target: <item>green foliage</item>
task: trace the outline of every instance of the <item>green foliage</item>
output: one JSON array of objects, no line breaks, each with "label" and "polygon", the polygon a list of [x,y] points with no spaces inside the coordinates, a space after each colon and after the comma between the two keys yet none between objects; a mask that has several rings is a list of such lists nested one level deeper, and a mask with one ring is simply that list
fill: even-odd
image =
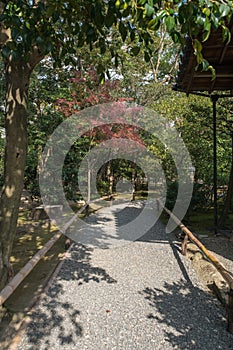
[{"label": "green foliage", "polygon": [[110,195],[108,194],[110,194],[110,190],[109,192],[110,185],[108,180],[104,180],[100,178],[99,178],[96,184],[97,188],[97,190],[100,196]]},{"label": "green foliage", "polygon": [[167,193],[165,206],[170,210],[172,210],[175,204],[178,192],[178,182],[176,181],[169,181],[171,182],[167,182]]},{"label": "green foliage", "polygon": [[192,198],[189,209],[189,211],[204,210],[202,209],[206,210],[209,209],[212,203],[211,201],[212,195],[212,187],[209,186],[205,184],[194,183],[194,186]]},{"label": "green foliage", "polygon": [[[213,185],[213,130],[212,105],[210,99],[197,96],[191,96],[187,97],[181,94],[164,87],[163,94],[157,95],[157,91],[154,91],[154,99],[152,94],[149,100],[145,101],[146,105],[173,122],[189,151],[195,171],[195,178],[193,196],[190,207],[190,210],[201,208],[209,208],[211,205]],[[225,99],[219,99],[217,106],[217,160],[218,186],[226,189],[228,184],[232,158],[232,137],[233,133],[232,122],[232,99]],[[167,204],[171,209],[175,202],[177,193],[176,186],[176,173],[170,156],[164,152],[164,148],[155,140],[146,138],[150,149],[157,155],[162,162],[168,183],[168,193]]]},{"label": "green foliage", "polygon": [[28,111],[29,115],[28,120],[28,149],[24,180],[26,188],[35,196],[39,196],[39,187],[38,180],[39,164],[43,149],[49,137],[60,123],[64,120],[63,116],[57,109],[55,104],[56,100],[62,96],[64,97],[68,90],[67,76],[68,72],[66,72],[62,69],[54,69],[49,60],[44,60],[37,67],[31,79],[31,83],[29,93],[29,104]]},{"label": "green foliage", "polygon": [[[194,183],[194,185],[192,197],[188,210],[188,214],[191,212],[198,210],[207,210],[210,208],[211,204],[211,200],[212,188],[204,184]],[[168,209],[172,211],[177,199],[178,190],[179,182],[177,181],[168,181],[167,184],[167,189],[166,204],[165,204]]]},{"label": "green foliage", "polygon": [[[212,108],[210,100],[194,96],[187,97],[182,94],[171,91],[170,87],[157,83],[148,83],[143,86],[143,78],[151,68],[143,62],[141,74],[141,81],[133,77],[137,65],[132,61],[125,60],[124,68],[125,78],[121,85],[115,85],[116,90],[111,90],[112,99],[123,96],[119,86],[124,87],[124,94],[132,96],[132,86],[135,92],[135,98],[139,103],[154,109],[175,124],[189,150],[195,170],[195,185],[191,208],[209,206],[210,195],[212,188],[213,177],[212,144]],[[72,79],[77,76],[73,76],[70,70],[54,70],[49,61],[44,61],[42,65],[38,66],[36,73],[33,77],[30,92],[30,96],[33,101],[30,105],[29,132],[29,148],[25,179],[25,184],[34,194],[38,194],[38,185],[37,174],[38,160],[43,147],[49,136],[64,117],[58,109],[57,102],[62,99],[74,103],[74,91],[76,91],[74,106],[80,104],[79,108],[83,108],[91,102],[90,97],[94,99],[104,92],[105,87],[99,84],[98,79],[92,75],[94,68],[86,67],[87,71],[85,73],[85,65],[82,66],[83,72],[82,81]],[[232,107],[231,100],[218,103],[218,179],[219,185],[227,185],[229,170],[231,162],[231,148],[230,135],[232,123],[231,113]],[[63,180],[67,198],[75,200],[79,199],[78,166],[83,158],[94,145],[96,141],[90,139],[87,134],[74,144],[66,159],[63,171]],[[140,131],[140,136],[147,146],[160,160],[169,185],[168,205],[172,206],[176,197],[175,185],[177,174],[173,159],[170,154],[165,151],[164,145],[147,133]],[[113,160],[112,165],[115,186],[118,180],[123,177],[131,181],[132,173],[132,166],[122,160]],[[100,177],[98,184],[101,193],[107,194],[109,190],[109,179],[104,171],[105,177]],[[136,62],[142,64],[142,56],[135,57]],[[138,168],[138,177],[143,176]],[[127,84],[129,90],[125,90]]]},{"label": "green foliage", "polygon": [[[233,1],[218,2],[210,0],[186,1],[163,1],[144,0],[133,2],[128,0],[96,1],[37,1],[16,0],[6,2],[0,15],[1,28],[10,30],[10,36],[0,49],[4,60],[31,60],[34,50],[38,51],[41,59],[50,54],[56,66],[64,68],[62,61],[68,68],[70,63],[79,68],[85,64],[87,68],[92,62],[100,77],[95,87],[106,78],[104,71],[115,64],[118,73],[124,77],[122,88],[125,96],[132,97],[136,102],[156,109],[175,122],[177,128],[181,133],[190,151],[196,170],[196,177],[208,184],[212,183],[211,144],[211,133],[208,104],[194,99],[191,103],[185,98],[173,93],[169,94],[166,87],[154,84],[152,71],[155,67],[156,60],[161,58],[158,76],[160,81],[170,74],[171,62],[175,55],[175,46],[171,48],[171,38],[174,43],[184,43],[184,39],[187,34],[193,39],[193,44],[198,63],[202,65],[204,70],[210,69],[214,75],[214,70],[202,55],[202,42],[207,40],[212,29],[222,28],[223,41],[228,43],[231,36],[227,26],[232,16]],[[42,149],[48,137],[64,118],[54,105],[55,101],[63,99],[69,101],[72,87],[67,77],[69,70],[52,70],[50,60],[38,67],[31,81],[29,113],[29,145],[25,181],[27,187],[39,190],[36,183],[38,160]],[[218,143],[219,171],[221,175],[220,182],[225,184],[230,163],[229,137],[222,134]],[[170,156],[165,154],[164,149],[154,140],[149,140],[150,147],[162,160],[166,174],[170,180],[175,179],[174,165]],[[89,95],[81,94],[93,88],[91,80],[80,84],[79,108],[83,108]],[[164,27],[166,32],[165,48],[162,57],[158,53],[161,42],[161,34]],[[3,138],[0,142],[1,161],[0,166],[0,174],[3,168]],[[201,39],[196,37],[201,33]],[[87,55],[87,46],[90,51]]]},{"label": "green foliage", "polygon": [[143,47],[147,61],[153,54],[150,48],[150,42],[153,42],[153,35],[163,24],[174,42],[184,44],[184,39],[187,34],[193,38],[195,50],[198,58],[198,63],[202,61],[201,45],[194,40],[202,32],[202,41],[207,40],[211,30],[221,27],[224,41],[229,42],[231,35],[227,25],[231,17],[233,8],[232,1],[224,1],[220,3],[210,0],[188,1],[155,1],[151,0],[132,2],[128,0],[124,1],[80,1],[40,1],[36,2],[23,0],[7,1],[0,16],[0,21],[3,28],[10,29],[11,36],[2,47],[2,55],[7,61],[11,55],[13,60],[23,59],[30,60],[30,55],[37,47],[42,57],[50,53],[57,65],[61,65],[62,61],[75,63],[76,48],[80,48],[87,44],[91,50],[96,46],[102,55],[108,50],[117,62],[117,48],[111,40],[112,27],[117,29],[123,42],[129,39],[132,43],[131,53],[137,56]]}]

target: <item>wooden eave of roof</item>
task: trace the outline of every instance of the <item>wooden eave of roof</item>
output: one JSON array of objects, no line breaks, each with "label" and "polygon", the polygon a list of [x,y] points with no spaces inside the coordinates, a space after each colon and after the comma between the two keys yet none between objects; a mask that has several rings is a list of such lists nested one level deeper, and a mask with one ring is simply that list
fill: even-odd
[{"label": "wooden eave of roof", "polygon": [[180,59],[179,68],[176,79],[176,83],[174,89],[188,94],[194,92],[207,92],[210,94],[216,91],[228,91],[231,95],[233,92],[233,22],[232,20],[228,26],[231,33],[231,39],[229,43],[223,42],[221,29],[219,29],[212,31],[207,41],[202,44],[202,52],[203,56],[215,70],[216,74],[215,80],[213,78],[210,70],[206,71],[201,70],[201,68],[197,68],[197,60],[192,45],[191,39],[188,38]]}]

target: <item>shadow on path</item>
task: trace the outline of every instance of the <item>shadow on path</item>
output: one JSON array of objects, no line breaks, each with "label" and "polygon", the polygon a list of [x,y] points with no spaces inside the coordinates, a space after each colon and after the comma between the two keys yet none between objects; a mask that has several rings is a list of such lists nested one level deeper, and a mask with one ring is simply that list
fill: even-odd
[{"label": "shadow on path", "polygon": [[170,343],[174,348],[184,350],[190,349],[207,350],[213,350],[214,339],[216,339],[216,345],[215,349],[233,349],[233,338],[226,330],[226,322],[222,308],[216,306],[211,298],[202,290],[194,286],[187,281],[181,280],[170,284],[166,282],[162,289],[152,288],[146,288],[138,293],[145,297],[151,307],[151,312],[146,317],[157,320],[157,322],[164,326],[164,334],[166,341]]},{"label": "shadow on path", "polygon": [[[80,312],[71,301],[66,300],[62,300],[61,295],[65,295],[66,289],[66,285],[65,281],[69,281],[68,287],[74,288],[74,299],[77,284],[87,283],[91,281],[98,283],[101,281],[106,281],[106,283],[117,283],[104,269],[91,265],[91,253],[93,249],[80,245],[74,245],[68,258],[67,258],[53,284],[49,289],[46,296],[42,301],[40,305],[32,315],[32,320],[27,329],[27,336],[30,350],[45,349],[50,349],[54,344],[54,339],[57,339],[57,349],[61,349],[62,347],[67,345],[74,346],[77,342],[77,338],[83,336],[83,327],[80,321]],[[71,281],[74,281],[73,287]],[[42,347],[46,344],[45,348]]]},{"label": "shadow on path", "polygon": [[[198,287],[193,285],[177,248],[172,234],[166,234],[162,223],[158,222],[145,233],[137,241],[152,243],[148,245],[137,245],[153,247],[153,254],[163,246],[171,245],[172,250],[181,271],[182,275],[178,272],[178,277],[174,276],[168,266],[166,272],[170,278],[168,283],[162,268],[157,272],[158,279],[152,270],[151,280],[147,279],[141,285],[141,274],[147,273],[148,266],[143,266],[144,262],[143,257],[152,250],[139,251],[134,244],[134,253],[141,254],[138,260],[142,262],[143,271],[137,265],[137,259],[138,255],[132,256],[133,249],[125,249],[123,256],[125,264],[123,268],[124,288],[121,288],[122,279],[119,273],[119,281],[111,277],[104,268],[95,266],[92,259],[95,249],[81,244],[74,244],[72,249],[61,269],[52,286],[36,311],[32,316],[32,321],[27,330],[27,348],[23,343],[19,350],[77,349],[77,343],[85,340],[86,324],[82,322],[85,309],[80,307],[80,295],[86,296],[87,289],[91,297],[89,302],[95,306],[95,299],[96,295],[93,286],[101,283],[116,284],[116,290],[112,291],[113,296],[116,291],[114,303],[123,297],[123,306],[127,301],[129,293],[127,287],[132,283],[133,294],[139,298],[131,298],[130,303],[140,304],[142,297],[144,303],[149,305],[144,314],[135,314],[135,320],[143,318],[153,327],[160,326],[162,334],[169,348],[184,350],[192,349],[201,350],[213,350],[217,349],[228,350],[233,349],[233,338],[226,330],[225,312],[221,306],[217,306],[205,291]],[[96,247],[109,248],[109,233],[105,228],[112,223],[118,228],[128,223],[141,212],[141,208],[136,207],[127,207],[120,211],[114,209],[113,219],[109,220],[103,216],[94,217],[89,220],[101,225],[95,237],[95,226],[91,227],[89,232],[91,240],[95,239]],[[165,266],[169,261],[166,255],[169,249],[170,259],[172,259],[170,248],[160,252],[159,266]],[[114,332],[123,324],[113,319],[114,328],[108,328],[113,330],[111,337],[120,336]],[[104,331],[103,326],[109,327],[112,322],[100,324],[97,317],[96,328]],[[88,284],[84,294],[80,294],[77,285]],[[129,260],[134,266],[133,273],[127,271],[127,264]],[[134,329],[127,320],[127,327],[131,327],[128,332],[132,336]],[[94,320],[91,312],[87,319],[88,325]],[[117,253],[123,250],[115,248],[113,256],[119,259]],[[93,334],[90,334],[91,339],[89,344],[91,344]],[[154,327],[150,334],[154,335]],[[107,296],[110,289],[106,288]],[[148,212],[148,217],[154,212]],[[158,284],[161,276],[162,282]],[[116,240],[122,237],[116,236]],[[104,230],[101,223],[104,223]],[[132,311],[135,313],[135,306]],[[212,344],[216,344],[215,349]]]}]

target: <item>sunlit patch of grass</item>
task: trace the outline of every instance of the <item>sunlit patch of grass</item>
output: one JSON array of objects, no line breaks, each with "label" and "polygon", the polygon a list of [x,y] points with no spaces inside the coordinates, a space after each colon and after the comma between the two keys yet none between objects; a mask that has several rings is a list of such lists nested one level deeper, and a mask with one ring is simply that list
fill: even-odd
[{"label": "sunlit patch of grass", "polygon": [[195,231],[199,233],[208,234],[212,232],[213,232],[214,226],[214,217],[213,210],[209,209],[211,210],[205,211],[199,211],[191,212],[189,215],[188,222],[188,226]]},{"label": "sunlit patch of grass", "polygon": [[23,235],[23,236],[19,238],[19,243],[21,244],[32,241],[32,235],[26,234]]},{"label": "sunlit patch of grass", "polygon": [[[20,229],[17,233],[13,244],[12,253],[10,260],[15,274],[35,255],[38,250],[42,249],[45,244],[49,241],[58,230],[56,226],[47,220],[35,221],[30,218],[30,210],[24,209],[19,212],[18,226]],[[54,259],[54,252],[51,256],[50,250],[46,256],[46,261]],[[64,254],[64,243],[58,249]],[[59,246],[61,243],[55,243]],[[63,237],[62,242],[65,238]]]},{"label": "sunlit patch of grass", "polygon": [[20,262],[20,259],[15,257],[16,256],[12,256],[10,257],[10,261],[12,264],[16,264]]},{"label": "sunlit patch of grass", "polygon": [[30,215],[30,210],[26,209],[24,210],[19,212],[18,219],[18,225],[22,225],[26,223],[27,222]]},{"label": "sunlit patch of grass", "polygon": [[[212,208],[207,211],[203,211],[191,212],[189,216],[189,223],[190,227],[194,230],[199,233],[210,234],[214,233],[214,212],[213,208]],[[227,219],[225,224],[225,228],[229,229],[233,229],[233,213],[230,213]],[[220,216],[221,212],[222,211],[218,210],[218,217]]]},{"label": "sunlit patch of grass", "polygon": [[[210,210],[206,211],[195,211],[191,212],[191,211],[182,219],[182,223],[191,230],[194,234],[196,233],[201,234],[210,235],[214,234],[214,221],[213,210]],[[160,217],[160,219],[165,225],[167,224],[170,217],[165,211],[163,211]],[[175,231],[180,230],[178,227]]]}]

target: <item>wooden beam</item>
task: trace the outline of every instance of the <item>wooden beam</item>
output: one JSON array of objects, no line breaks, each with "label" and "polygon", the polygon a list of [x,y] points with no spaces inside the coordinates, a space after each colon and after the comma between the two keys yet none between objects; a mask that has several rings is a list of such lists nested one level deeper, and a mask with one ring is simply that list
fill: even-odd
[{"label": "wooden beam", "polygon": [[[228,284],[231,289],[233,289],[233,279],[231,275],[228,271],[211,252],[207,250],[207,249],[197,238],[177,217],[168,209],[165,206],[164,209],[170,216],[173,220],[180,228],[189,238],[202,252],[215,267],[220,273]],[[159,204],[162,205],[162,201],[158,200]]]},{"label": "wooden beam", "polygon": [[[226,43],[223,48],[221,54],[220,53],[219,64],[221,64],[223,62],[227,49],[228,48],[230,43]],[[233,31],[233,25],[232,23],[230,28],[229,29],[232,37]]]}]

